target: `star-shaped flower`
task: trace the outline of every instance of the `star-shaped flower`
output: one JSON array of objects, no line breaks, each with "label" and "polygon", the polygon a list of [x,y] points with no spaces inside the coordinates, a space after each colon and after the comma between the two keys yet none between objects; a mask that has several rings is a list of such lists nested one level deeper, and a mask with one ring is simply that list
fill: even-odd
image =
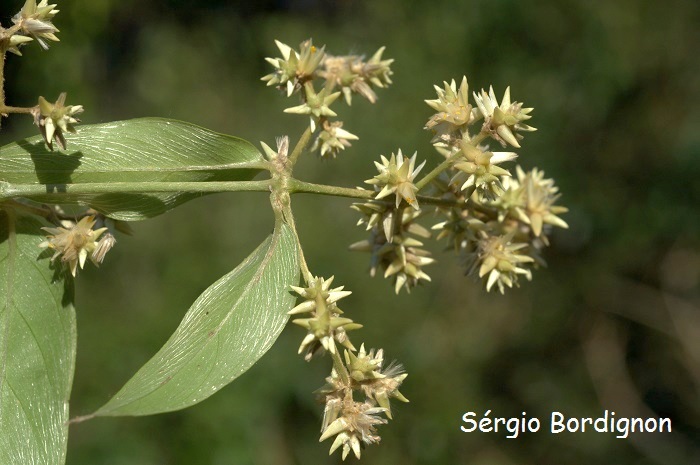
[{"label": "star-shaped flower", "polygon": [[51,234],[39,246],[43,248],[53,249],[55,252],[51,259],[52,261],[61,255],[61,261],[68,264],[71,274],[76,277],[78,265],[82,269],[88,257],[96,265],[101,262],[106,252],[114,243],[113,237],[104,243],[98,242],[99,237],[108,229],[105,227],[93,230],[96,221],[93,215],[82,218],[77,224],[65,225],[67,227],[47,227],[41,228]]},{"label": "star-shaped flower", "polygon": [[397,154],[392,154],[389,159],[382,155],[381,158],[382,163],[374,162],[380,174],[364,182],[374,185],[378,192],[375,198],[381,199],[393,193],[396,198],[396,207],[398,208],[402,198],[415,209],[419,209],[418,202],[416,196],[417,188],[413,182],[425,164],[425,161],[415,169],[416,153],[411,158],[405,159],[400,149]]},{"label": "star-shaped flower", "polygon": [[520,147],[518,140],[524,138],[517,132],[531,132],[537,129],[522,122],[532,118],[529,114],[534,108],[522,108],[523,103],[517,102],[511,102],[510,91],[510,87],[507,88],[500,105],[491,86],[488,93],[483,89],[478,93],[473,94],[479,111],[476,117],[485,119],[484,126],[490,131],[493,138],[498,141],[504,146],[508,143],[516,148]]}]

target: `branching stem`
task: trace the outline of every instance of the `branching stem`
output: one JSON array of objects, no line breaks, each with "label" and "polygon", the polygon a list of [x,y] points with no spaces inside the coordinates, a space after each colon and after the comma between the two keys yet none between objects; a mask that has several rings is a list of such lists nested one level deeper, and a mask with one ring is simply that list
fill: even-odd
[{"label": "branching stem", "polygon": [[373,199],[375,192],[353,188],[348,188],[310,183],[294,179],[289,179],[289,185],[290,193],[314,193],[324,195],[337,196],[362,199]]},{"label": "branching stem", "polygon": [[260,181],[234,181],[212,182],[123,182],[101,183],[59,184],[13,184],[0,182],[0,200],[14,197],[39,198],[43,201],[53,201],[58,202],[72,200],[86,195],[97,194],[136,193],[171,193],[178,192],[201,193],[211,193],[241,191],[252,191],[269,192],[272,184],[272,180],[262,180]]},{"label": "branching stem", "polygon": [[[50,185],[42,184],[15,184],[0,182],[0,200],[18,198],[39,199],[43,202],[53,202],[58,203],[75,200],[80,200],[81,196],[96,194],[141,193],[173,193],[178,192],[201,193],[216,193],[242,191],[270,192],[274,180],[267,180],[257,181],[186,182],[132,182],[61,184]],[[288,182],[289,193],[311,193],[357,199],[370,200],[374,198],[375,193],[373,191],[310,183],[291,178]],[[448,207],[461,205],[456,201],[425,196],[417,196],[418,201],[423,204]]]},{"label": "branching stem", "polygon": [[8,47],[7,42],[1,40],[5,37],[10,37],[19,29],[17,25],[12,28],[3,30],[0,34],[0,122],[3,117],[13,113],[18,114],[31,114],[35,107],[22,107],[6,106],[4,83],[4,69]]}]

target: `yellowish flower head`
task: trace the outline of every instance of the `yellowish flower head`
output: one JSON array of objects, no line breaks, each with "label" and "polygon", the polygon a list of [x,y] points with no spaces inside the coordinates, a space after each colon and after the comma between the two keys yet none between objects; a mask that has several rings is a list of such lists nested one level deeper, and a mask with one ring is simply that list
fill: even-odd
[{"label": "yellowish flower head", "polygon": [[49,227],[41,228],[50,234],[45,241],[41,243],[40,247],[51,249],[55,251],[52,260],[54,260],[60,256],[62,262],[67,264],[72,275],[76,277],[78,265],[82,270],[88,257],[97,265],[103,259],[106,252],[107,243],[100,245],[97,241],[107,228],[92,229],[97,221],[93,215],[82,218],[78,223],[65,227],[53,228]]}]

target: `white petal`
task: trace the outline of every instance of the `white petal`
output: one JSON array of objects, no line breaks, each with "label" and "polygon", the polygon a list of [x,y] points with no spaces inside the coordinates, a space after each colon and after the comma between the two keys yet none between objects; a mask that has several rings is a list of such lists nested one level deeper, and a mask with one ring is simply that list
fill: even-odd
[{"label": "white petal", "polygon": [[496,269],[493,269],[489,275],[487,282],[487,287],[486,285],[487,293],[491,289],[495,282],[497,281],[500,274]]},{"label": "white petal", "polygon": [[501,163],[515,160],[518,156],[518,154],[514,152],[493,152],[492,151],[493,155],[490,161],[491,164],[499,164]]}]

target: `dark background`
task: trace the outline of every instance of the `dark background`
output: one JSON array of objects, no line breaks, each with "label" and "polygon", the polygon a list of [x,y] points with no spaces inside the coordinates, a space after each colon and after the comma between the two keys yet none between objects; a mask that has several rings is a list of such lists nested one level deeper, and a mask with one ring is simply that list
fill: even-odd
[{"label": "dark background", "polygon": [[[51,100],[67,90],[70,102],[85,105],[84,124],[145,116],[175,117],[255,142],[287,134],[295,141],[306,121],[281,112],[293,103],[258,80],[272,70],[263,57],[278,55],[274,38],[294,46],[308,37],[334,53],[372,53],[383,44],[395,62],[394,86],[380,93],[377,106],[356,98],[351,108],[340,108],[345,128],[361,137],[351,148],[329,163],[307,155],[296,170],[306,180],[355,187],[376,172],[370,161],[399,148],[435,163],[439,160],[422,128],[432,111],[422,101],[435,96],[431,85],[467,74],[472,90],[493,84],[499,96],[508,84],[515,99],[535,108],[532,124],[540,130],[527,136],[518,162],[526,168],[540,167],[560,184],[570,230],[554,233],[547,268],[536,273],[533,281],[503,296],[485,293],[479,284],[465,277],[454,257],[432,247],[440,263],[427,269],[434,282],[397,297],[385,281],[367,276],[368,256],[347,252],[347,245],[366,237],[346,199],[299,196],[293,199],[301,237],[312,270],[354,290],[343,309],[366,326],[354,337],[404,362],[409,375],[402,391],[412,402],[395,406],[395,421],[381,428],[382,442],[363,451],[363,462],[379,464],[559,465],[564,464],[700,464],[700,131],[699,3],[693,1],[565,0],[547,2],[487,1],[209,1],[65,0],[55,21],[61,41],[45,53],[34,44],[23,49],[25,57],[9,56],[6,68],[8,105],[32,105],[40,94]],[[273,225],[265,194],[246,193],[204,197],[148,222],[133,224],[134,237],[122,237],[101,268],[84,270],[78,278],[79,347],[72,413],[85,414],[102,404],[162,345],[198,294],[232,268],[258,244]],[[69,465],[297,464],[340,463],[340,456],[326,457],[330,442],[318,444],[321,410],[311,395],[330,371],[327,358],[307,363],[295,354],[304,331],[290,326],[267,355],[231,386],[190,410],[144,418],[98,419],[70,427]],[[490,409],[493,416],[538,416],[546,427],[550,411],[595,418],[608,408],[619,416],[672,417],[674,434],[643,434],[624,439],[601,433],[551,435],[546,430],[508,440],[504,434],[461,433],[461,414],[474,410],[479,416]],[[5,119],[0,137],[2,144],[37,132],[29,118]],[[23,2],[2,1],[0,21],[5,27]]]}]

